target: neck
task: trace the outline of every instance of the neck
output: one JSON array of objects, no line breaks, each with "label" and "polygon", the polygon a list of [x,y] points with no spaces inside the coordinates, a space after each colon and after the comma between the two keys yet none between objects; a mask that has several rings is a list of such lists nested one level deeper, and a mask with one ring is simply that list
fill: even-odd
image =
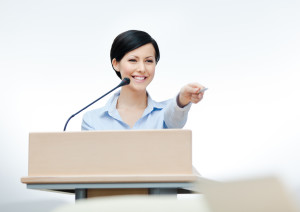
[{"label": "neck", "polygon": [[122,108],[126,107],[127,108],[129,107],[133,109],[136,108],[141,108],[145,109],[147,106],[147,95],[146,90],[139,92],[129,90],[131,89],[126,89],[126,87],[122,87],[118,101],[117,108]]}]

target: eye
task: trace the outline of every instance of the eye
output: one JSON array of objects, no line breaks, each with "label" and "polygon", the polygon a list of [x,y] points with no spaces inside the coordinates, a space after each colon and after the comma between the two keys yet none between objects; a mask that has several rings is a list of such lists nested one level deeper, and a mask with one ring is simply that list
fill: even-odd
[{"label": "eye", "polygon": [[151,63],[153,63],[153,60],[152,59],[148,59],[147,61],[146,59],[146,62]]},{"label": "eye", "polygon": [[129,59],[130,62],[136,62],[136,59]]}]

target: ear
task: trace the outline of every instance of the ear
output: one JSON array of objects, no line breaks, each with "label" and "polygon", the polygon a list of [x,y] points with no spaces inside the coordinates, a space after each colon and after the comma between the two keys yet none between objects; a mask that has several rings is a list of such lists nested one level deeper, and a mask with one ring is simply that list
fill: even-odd
[{"label": "ear", "polygon": [[112,61],[113,68],[118,72],[119,72],[119,62],[114,58]]}]

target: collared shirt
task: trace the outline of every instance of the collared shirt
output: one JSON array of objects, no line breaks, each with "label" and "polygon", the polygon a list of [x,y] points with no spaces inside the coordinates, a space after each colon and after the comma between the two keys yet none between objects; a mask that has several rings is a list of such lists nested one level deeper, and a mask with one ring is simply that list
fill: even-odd
[{"label": "collared shirt", "polygon": [[132,129],[136,130],[141,129],[157,129],[178,128],[182,128],[185,124],[187,120],[188,113],[191,106],[191,103],[186,106],[182,108],[177,105],[176,97],[172,99],[160,102],[153,101],[149,94],[147,101],[148,104],[142,116],[135,124],[132,128],[127,124],[123,121],[116,107],[120,92],[119,90],[110,98],[104,107],[86,112],[83,117],[82,124],[82,130],[125,130]]}]

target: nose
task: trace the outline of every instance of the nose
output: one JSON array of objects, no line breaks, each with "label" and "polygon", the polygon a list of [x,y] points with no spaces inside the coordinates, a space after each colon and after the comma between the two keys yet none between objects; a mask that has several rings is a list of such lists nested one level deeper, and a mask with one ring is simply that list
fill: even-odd
[{"label": "nose", "polygon": [[145,64],[142,62],[141,61],[138,65],[138,72],[144,73],[146,69]]}]

